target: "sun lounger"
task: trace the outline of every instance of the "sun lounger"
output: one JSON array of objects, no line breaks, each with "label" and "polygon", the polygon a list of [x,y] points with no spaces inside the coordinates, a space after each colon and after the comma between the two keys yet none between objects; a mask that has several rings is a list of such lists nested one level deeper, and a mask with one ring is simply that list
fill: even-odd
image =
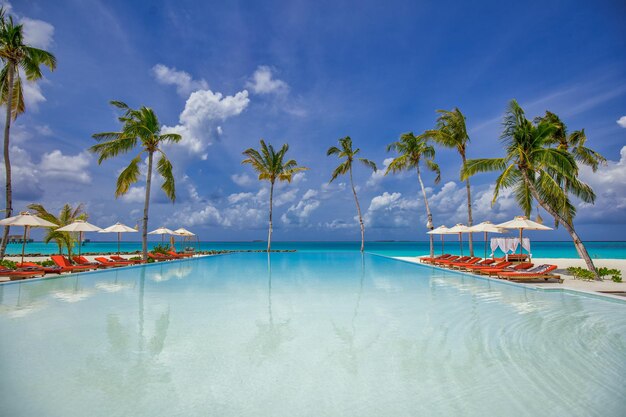
[{"label": "sun lounger", "polygon": [[481,258],[477,257],[473,257],[475,258],[470,258],[469,260],[462,262],[453,262],[446,264],[451,268],[456,269],[462,267],[471,265],[475,264],[480,261],[481,261]]},{"label": "sun lounger", "polygon": [[455,265],[456,269],[463,270],[470,270],[473,268],[477,268],[477,269],[489,267],[493,267],[496,262],[494,259],[484,259],[484,260],[471,264],[463,264],[456,266]]},{"label": "sun lounger", "polygon": [[156,261],[165,261],[175,259],[174,257],[165,255],[160,253],[155,252],[152,252],[148,253],[148,256]]},{"label": "sun lounger", "polygon": [[446,265],[455,262],[459,263],[460,262],[465,262],[471,259],[471,258],[472,257],[466,256],[455,259],[446,259],[434,262],[435,264],[440,265]]},{"label": "sun lounger", "polygon": [[134,264],[139,264],[144,263],[146,262],[140,259],[138,260],[133,260],[129,259],[116,255],[112,255],[108,257],[116,262],[131,262]]},{"label": "sun lounger", "polygon": [[503,261],[495,263],[488,265],[475,265],[469,266],[465,269],[471,272],[475,272],[486,269],[499,268],[504,268],[509,266],[512,265],[512,262]]},{"label": "sun lounger", "polygon": [[82,265],[72,265],[64,256],[58,255],[52,255],[51,258],[54,263],[62,269],[61,273],[62,272],[78,272],[96,269],[96,268],[92,266]]},{"label": "sun lounger", "polygon": [[431,262],[437,260],[441,260],[446,259],[452,257],[452,255],[448,254],[442,254],[444,255],[433,257],[423,257],[419,258],[419,261],[422,262]]},{"label": "sun lounger", "polygon": [[96,257],[95,260],[104,266],[113,267],[119,267],[132,265],[135,263],[128,261],[114,261],[110,259],[108,259],[104,257]]},{"label": "sun lounger", "polygon": [[75,263],[82,266],[91,266],[95,268],[105,268],[112,267],[112,264],[111,266],[102,264],[103,263],[96,262],[92,262],[83,256],[74,256],[72,258]]},{"label": "sun lounger", "polygon": [[525,271],[507,272],[498,273],[498,277],[509,280],[516,281],[520,281],[542,279],[546,280],[551,279],[556,279],[560,281],[558,282],[563,282],[559,275],[551,274],[548,273],[558,268],[556,265],[543,264]]},{"label": "sun lounger", "polygon": [[19,263],[16,266],[22,270],[33,270],[33,271],[37,270],[42,271],[45,273],[54,273],[59,274],[63,272],[61,267],[57,266],[44,266],[37,264],[33,262],[25,262]]},{"label": "sun lounger", "polygon": [[8,277],[12,280],[17,280],[39,276],[43,276],[45,272],[41,271],[36,271],[16,270],[5,268],[0,268],[0,276],[4,277]]},{"label": "sun lounger", "polygon": [[506,256],[507,260],[511,262],[524,262],[528,260],[529,259],[529,255],[525,254],[510,254]]},{"label": "sun lounger", "polygon": [[193,254],[178,253],[173,251],[168,251],[167,253],[172,256],[176,258],[186,258],[193,257]]},{"label": "sun lounger", "polygon": [[488,268],[482,269],[475,271],[482,275],[497,276],[499,273],[508,272],[524,271],[534,267],[533,263],[520,263],[513,266],[509,266],[502,268]]}]

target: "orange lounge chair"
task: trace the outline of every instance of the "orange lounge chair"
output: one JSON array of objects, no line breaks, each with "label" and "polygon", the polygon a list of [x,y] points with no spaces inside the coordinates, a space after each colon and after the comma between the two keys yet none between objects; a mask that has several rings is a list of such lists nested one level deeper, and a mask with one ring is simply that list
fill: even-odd
[{"label": "orange lounge chair", "polygon": [[470,270],[473,268],[480,268],[493,267],[493,265],[497,262],[493,259],[484,259],[484,260],[471,264],[460,265],[456,267],[461,270]]},{"label": "orange lounge chair", "polygon": [[112,255],[108,257],[116,262],[131,262],[134,264],[138,264],[145,263],[145,261],[141,260],[133,260],[129,259],[116,255]]},{"label": "orange lounge chair", "polygon": [[51,258],[54,263],[62,269],[61,273],[62,272],[77,272],[91,270],[95,269],[94,267],[85,265],[72,265],[64,256],[58,255],[52,255]]},{"label": "orange lounge chair", "polygon": [[42,271],[45,273],[54,273],[59,274],[62,272],[62,268],[58,266],[44,266],[37,264],[33,262],[24,262],[22,263],[18,263],[16,266],[22,270],[26,270],[26,271],[30,270],[34,271],[37,270]]},{"label": "orange lounge chair", "polygon": [[533,268],[529,269],[525,271],[509,272],[503,272],[498,274],[498,277],[509,280],[520,281],[526,280],[543,279],[547,281],[549,279],[558,279],[560,283],[564,281],[557,275],[548,273],[558,268],[556,265],[543,264]]},{"label": "orange lounge chair", "polygon": [[512,265],[512,262],[504,261],[500,261],[500,262],[489,264],[491,265],[475,265],[469,266],[465,269],[471,272],[475,272],[486,269],[497,268],[504,268],[509,266]]},{"label": "orange lounge chair", "polygon": [[465,262],[471,259],[472,258],[468,256],[464,256],[454,260],[443,259],[445,260],[436,261],[435,264],[440,265],[444,265],[450,264],[455,262],[458,263]]},{"label": "orange lounge chair", "polygon": [[111,267],[98,262],[92,262],[83,256],[74,256],[72,258],[75,263],[82,266],[91,266],[95,268],[104,268]]},{"label": "orange lounge chair", "polygon": [[458,268],[475,264],[480,261],[481,261],[481,258],[477,257],[473,257],[475,258],[470,258],[469,260],[462,262],[453,262],[448,264],[449,267],[454,268]]},{"label": "orange lounge chair", "polygon": [[17,280],[39,276],[44,276],[45,272],[38,270],[40,271],[30,270],[32,271],[22,270],[16,270],[5,268],[0,268],[0,276],[7,277],[11,280]]},{"label": "orange lounge chair", "polygon": [[152,252],[148,253],[148,256],[156,261],[165,261],[175,259],[174,257],[165,255],[160,253],[155,252]]},{"label": "orange lounge chair", "polygon": [[452,255],[448,254],[444,254],[439,256],[433,257],[423,257],[419,258],[419,261],[422,262],[431,262],[437,260],[441,260],[446,259],[452,257]]},{"label": "orange lounge chair", "polygon": [[108,259],[104,257],[95,257],[97,258],[93,258],[102,265],[106,267],[117,267],[133,265],[135,263],[128,261],[114,261],[110,259]]},{"label": "orange lounge chair", "polygon": [[186,258],[193,257],[193,254],[179,253],[178,253],[174,251],[168,251],[167,253],[172,256],[176,258]]},{"label": "orange lounge chair", "polygon": [[519,264],[502,268],[489,268],[477,270],[478,274],[484,275],[495,276],[503,272],[509,272],[524,271],[533,268],[534,264],[530,263],[519,263]]}]

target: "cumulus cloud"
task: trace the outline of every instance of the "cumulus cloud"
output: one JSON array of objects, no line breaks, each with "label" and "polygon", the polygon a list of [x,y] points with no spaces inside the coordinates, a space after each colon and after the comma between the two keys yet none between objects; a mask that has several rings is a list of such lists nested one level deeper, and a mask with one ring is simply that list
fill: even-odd
[{"label": "cumulus cloud", "polygon": [[131,186],[126,194],[125,194],[119,198],[124,202],[129,203],[145,203],[145,193],[146,191],[144,186]]},{"label": "cumulus cloud", "polygon": [[91,156],[85,151],[75,155],[65,155],[59,150],[55,150],[49,153],[45,153],[42,157],[40,165],[40,171],[46,177],[52,179],[57,179],[69,182],[73,182],[87,184],[91,182],[91,177],[87,170],[91,160]]},{"label": "cumulus cloud", "polygon": [[285,94],[289,92],[289,87],[286,82],[274,78],[272,70],[269,66],[259,66],[252,75],[251,79],[246,82],[246,87],[250,89],[253,93],[262,95],[263,94]]},{"label": "cumulus cloud", "polygon": [[622,127],[625,128],[626,128],[626,116],[622,116],[617,120],[617,124]]},{"label": "cumulus cloud", "polygon": [[303,225],[315,210],[320,207],[320,201],[316,199],[317,193],[315,190],[309,189],[302,197],[300,201],[296,204],[291,205],[281,217],[281,221],[286,225]]},{"label": "cumulus cloud", "polygon": [[158,82],[165,85],[172,85],[176,86],[177,93],[182,96],[186,96],[197,90],[208,90],[208,84],[204,79],[194,80],[189,73],[168,67],[162,64],[157,64],[152,69],[152,73]]},{"label": "cumulus cloud", "polygon": [[407,198],[402,196],[400,192],[389,193],[390,192],[386,192],[371,199],[369,207],[363,217],[366,226],[377,227],[406,227],[413,223],[417,212],[418,203],[416,199]]},{"label": "cumulus cloud", "polygon": [[247,174],[234,174],[229,178],[236,184],[242,187],[247,187],[253,184],[254,183],[254,179],[250,176]]},{"label": "cumulus cloud", "polygon": [[579,216],[583,221],[590,220],[603,222],[608,221],[612,222],[619,218],[624,219],[624,212],[626,209],[626,145],[620,150],[620,159],[617,161],[608,160],[606,166],[601,166],[594,174],[588,166],[580,166],[580,175],[582,180],[590,185],[596,193],[596,200],[594,205],[589,205],[582,203],[579,204]]},{"label": "cumulus cloud", "polygon": [[386,158],[383,162],[383,166],[372,173],[366,183],[367,187],[377,187],[380,183],[385,177],[385,173],[388,167],[394,158]]},{"label": "cumulus cloud", "polygon": [[192,93],[187,100],[184,109],[179,117],[179,124],[175,126],[162,126],[163,133],[179,133],[183,138],[179,145],[184,147],[192,154],[200,155],[201,159],[207,159],[206,149],[211,143],[210,132],[215,131],[215,124],[242,113],[249,104],[248,92],[244,90],[231,96],[225,96],[221,93],[208,90],[199,90]]}]

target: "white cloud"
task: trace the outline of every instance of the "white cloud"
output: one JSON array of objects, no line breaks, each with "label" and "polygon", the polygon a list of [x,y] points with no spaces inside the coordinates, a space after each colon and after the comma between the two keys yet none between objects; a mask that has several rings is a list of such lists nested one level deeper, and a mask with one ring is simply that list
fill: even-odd
[{"label": "white cloud", "polygon": [[607,161],[607,165],[599,167],[594,174],[589,166],[580,166],[580,173],[581,179],[592,187],[596,194],[596,200],[594,205],[579,203],[579,216],[582,221],[591,219],[592,220],[602,222],[613,222],[617,219],[624,219],[624,213],[626,209],[626,146],[622,146],[620,153],[620,157],[619,161]]},{"label": "white cloud", "polygon": [[375,196],[371,201],[369,206],[363,217],[366,226],[379,227],[406,227],[415,223],[415,218],[417,214],[417,209],[419,205],[416,199],[402,197],[402,193],[398,192],[391,193],[385,192],[381,195]]},{"label": "white cloud", "polygon": [[[35,111],[38,109],[38,105],[46,101],[46,99],[43,94],[39,82],[34,82],[27,81],[22,83],[24,98],[25,105],[27,109]],[[22,73],[22,77],[25,81],[25,77]]]},{"label": "white cloud", "polygon": [[367,187],[377,187],[380,183],[385,177],[385,173],[388,167],[394,158],[386,158],[383,162],[383,167],[378,169],[371,174],[370,177],[366,183]]},{"label": "white cloud", "polygon": [[236,184],[242,187],[247,187],[253,184],[254,183],[254,179],[250,176],[247,174],[234,174],[229,178]]},{"label": "white cloud", "polygon": [[126,194],[125,194],[119,198],[124,202],[129,203],[145,203],[145,195],[146,191],[144,186],[131,186]]},{"label": "white cloud", "polygon": [[314,211],[320,207],[320,201],[314,198],[317,194],[316,190],[309,189],[298,203],[290,206],[286,212],[281,217],[281,221],[287,225],[303,225]]},{"label": "white cloud", "polygon": [[617,120],[617,124],[622,127],[625,128],[626,128],[626,116],[622,116]]},{"label": "white cloud", "polygon": [[274,198],[274,206],[279,207],[288,203],[293,202],[297,198],[298,188],[294,188],[286,191],[282,191],[277,193],[275,189]]},{"label": "white cloud", "polygon": [[250,80],[246,83],[246,87],[251,89],[252,92],[256,94],[286,94],[289,90],[289,86],[284,81],[274,78],[273,73],[271,68],[267,66],[259,66],[253,74]]},{"label": "white cloud", "polygon": [[186,148],[192,154],[197,154],[203,159],[207,158],[206,149],[211,143],[210,132],[215,131],[214,124],[240,114],[249,104],[248,92],[246,90],[239,92],[232,96],[224,96],[220,93],[209,90],[201,90],[191,93],[179,118],[179,124],[171,127],[163,126],[162,133],[179,133],[183,138],[178,144]]},{"label": "white cloud", "polygon": [[46,178],[64,180],[62,181],[86,184],[91,183],[91,177],[87,169],[90,164],[91,156],[85,151],[73,156],[71,155],[65,155],[59,150],[54,150],[49,153],[45,153],[42,157],[40,165],[40,171]]},{"label": "white cloud", "polygon": [[26,43],[37,48],[48,49],[53,42],[53,38],[55,29],[54,26],[47,22],[35,19],[31,19],[26,17],[19,18],[21,24],[23,24],[23,29],[24,39]]},{"label": "white cloud", "polygon": [[208,90],[208,84],[204,79],[196,80],[193,79],[190,74],[184,71],[180,71],[175,68],[171,68],[161,64],[157,64],[152,69],[152,73],[158,82],[165,85],[175,85],[178,94],[182,96],[186,96],[197,90]]},{"label": "white cloud", "polygon": [[311,199],[317,196],[318,194],[318,192],[316,190],[312,189],[308,189],[305,193],[302,198],[304,200]]}]

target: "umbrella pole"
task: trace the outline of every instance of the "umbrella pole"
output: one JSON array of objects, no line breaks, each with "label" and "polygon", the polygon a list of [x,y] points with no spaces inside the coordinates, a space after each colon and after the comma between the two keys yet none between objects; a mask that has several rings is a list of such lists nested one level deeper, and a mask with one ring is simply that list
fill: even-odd
[{"label": "umbrella pole", "polygon": [[520,255],[522,255],[523,251],[522,253],[523,248],[522,241],[523,228],[520,228],[519,235],[520,243],[519,241],[520,247]]},{"label": "umbrella pole", "polygon": [[441,239],[441,253],[443,256],[444,252],[444,238],[443,234],[440,235]]},{"label": "umbrella pole", "polygon": [[[79,232],[79,243],[78,254],[79,258],[81,256],[82,242],[82,232],[83,231]],[[71,260],[70,261],[71,263]]]},{"label": "umbrella pole", "polygon": [[487,256],[487,232],[484,232],[484,257],[486,260]]},{"label": "umbrella pole", "polygon": [[119,232],[117,233],[118,241],[118,258],[121,255],[120,250],[120,245],[121,233]]},{"label": "umbrella pole", "polygon": [[24,229],[23,242],[22,249],[22,253],[21,262],[23,265],[24,259],[25,248],[27,232],[29,226],[25,226]]},{"label": "umbrella pole", "polygon": [[462,258],[463,255],[463,246],[462,233],[459,233],[460,250],[460,254]]}]

